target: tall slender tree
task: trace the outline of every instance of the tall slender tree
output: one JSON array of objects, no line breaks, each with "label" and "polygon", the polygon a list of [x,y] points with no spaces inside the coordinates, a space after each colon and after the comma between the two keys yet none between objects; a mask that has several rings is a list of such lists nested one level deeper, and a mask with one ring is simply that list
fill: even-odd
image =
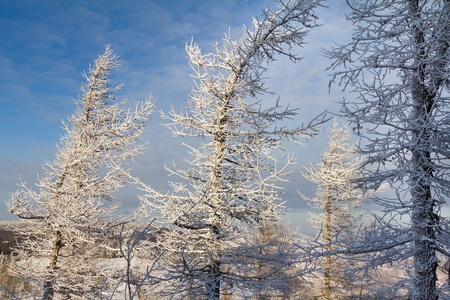
[{"label": "tall slender tree", "polygon": [[[276,1],[280,10],[267,9],[260,19],[254,19],[252,29],[244,29],[244,38],[236,42],[227,35],[222,46],[216,45],[216,53],[203,54],[197,44],[191,44],[186,47],[196,83],[190,99],[190,107],[179,113],[174,110],[164,116],[171,121],[169,125],[175,135],[199,137],[205,142],[199,147],[188,147],[193,158],[187,170],[176,167],[170,173],[188,181],[180,183],[172,183],[173,193],[162,194],[147,188],[148,192],[144,203],[161,213],[173,229],[163,240],[169,252],[180,254],[183,249],[183,257],[172,270],[172,279],[176,279],[178,292],[210,299],[218,299],[223,292],[222,287],[233,287],[234,291],[247,295],[265,284],[278,282],[283,290],[286,284],[268,277],[258,278],[254,270],[249,270],[257,258],[251,256],[258,252],[243,243],[237,236],[238,232],[243,233],[248,228],[257,228],[261,221],[275,219],[281,206],[279,184],[286,172],[285,167],[278,164],[276,152],[282,151],[282,140],[311,134],[313,127],[322,121],[317,120],[302,128],[288,129],[277,127],[278,122],[295,115],[295,110],[281,108],[278,103],[265,110],[260,103],[259,95],[269,93],[264,84],[263,74],[267,71],[266,62],[272,62],[277,55],[284,55],[295,61],[300,61],[299,57],[288,51],[292,46],[301,46],[308,29],[316,25],[314,11],[321,1]],[[274,260],[286,259],[291,256],[279,253],[265,256]],[[287,165],[294,160],[290,156]]]},{"label": "tall slender tree", "polygon": [[[335,120],[327,149],[322,157],[321,162],[306,169],[305,178],[318,185],[316,197],[312,198],[305,197],[308,201],[311,207],[324,213],[312,216],[310,221],[320,233],[320,240],[325,246],[327,252],[331,252],[335,248],[334,244],[336,239],[343,240],[347,239],[351,231],[357,228],[356,224],[361,215],[357,210],[361,208],[364,198],[364,193],[356,186],[356,180],[359,175],[360,160],[356,155],[357,150],[356,145],[349,142],[350,136],[349,130],[345,127],[339,127],[337,121]],[[342,294],[341,290],[346,288],[345,274],[342,260],[327,254],[322,262],[323,284],[321,290],[325,299],[334,299]]]},{"label": "tall slender tree", "polygon": [[367,172],[363,182],[369,188],[376,188],[386,181],[395,193],[395,198],[378,198],[377,201],[387,215],[379,220],[377,230],[366,236],[372,242],[354,246],[347,251],[374,254],[373,263],[385,263],[412,257],[414,261],[410,290],[410,299],[439,299],[436,270],[439,262],[436,253],[440,252],[449,256],[447,249],[449,243],[448,218],[442,215],[441,209],[450,195],[448,142],[450,133],[449,108],[450,4],[448,0],[429,1],[425,0],[379,1],[347,1],[351,9],[349,18],[357,27],[350,43],[333,48],[326,53],[333,61],[331,68],[336,70],[332,82],[338,82],[358,95],[354,101],[343,100],[343,113],[350,118],[355,130],[363,139],[362,153]]},{"label": "tall slender tree", "polygon": [[[98,242],[105,239],[111,229],[126,220],[113,216],[119,204],[112,201],[114,192],[124,186],[126,177],[119,167],[132,161],[140,152],[142,144],[136,143],[150,116],[153,104],[150,100],[137,104],[135,110],[125,110],[122,103],[116,103],[115,95],[120,86],[112,86],[109,78],[111,73],[121,62],[107,45],[105,53],[98,58],[85,76],[87,81],[82,87],[82,96],[76,101],[77,109],[65,125],[66,133],[63,137],[55,161],[44,166],[43,175],[38,177],[38,191],[34,191],[21,181],[22,188],[12,195],[8,205],[9,211],[22,219],[32,220],[32,226],[27,227],[26,238],[16,250],[21,259],[20,268],[16,270],[20,276],[43,283],[43,300],[53,299],[54,293],[67,294],[82,294],[94,288],[100,291],[98,284],[102,279],[93,267],[92,249],[99,246]],[[45,259],[47,268],[41,266],[40,259]]]},{"label": "tall slender tree", "polygon": [[[253,273],[256,274],[256,278],[261,278],[264,283],[257,285],[254,294],[254,298],[263,300],[274,299],[290,299],[300,289],[297,271],[295,264],[286,264],[287,262],[296,261],[292,259],[296,254],[293,245],[295,240],[294,235],[290,230],[287,224],[280,224],[272,220],[267,222],[263,220],[254,235],[252,235],[250,244],[256,245],[255,249],[256,255],[253,256],[258,258],[255,262]],[[269,281],[263,280],[267,277],[280,280],[278,284],[273,284]],[[274,260],[272,256],[277,256],[281,254],[286,255],[288,259],[280,259]]]}]

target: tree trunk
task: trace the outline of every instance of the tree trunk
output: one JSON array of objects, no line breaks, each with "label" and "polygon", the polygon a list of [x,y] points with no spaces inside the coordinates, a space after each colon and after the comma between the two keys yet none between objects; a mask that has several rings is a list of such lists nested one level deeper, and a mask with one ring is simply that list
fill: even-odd
[{"label": "tree trunk", "polygon": [[[209,280],[207,283],[207,292],[209,299],[220,299],[221,285],[221,263],[219,259],[220,257],[220,249],[219,238],[220,222],[213,224],[213,225],[210,231],[209,250],[211,255],[209,264],[207,267],[207,271],[210,272],[209,276]],[[218,216],[214,216],[216,221],[220,220]]]},{"label": "tree trunk", "polygon": [[434,300],[438,299],[436,287],[437,277],[436,273],[438,262],[435,251],[435,230],[436,220],[433,208],[434,204],[431,194],[431,188],[429,182],[431,171],[429,167],[429,160],[430,154],[426,151],[417,150],[413,152],[412,161],[413,168],[416,172],[420,170],[419,174],[412,176],[413,186],[411,193],[413,202],[412,219],[412,232],[414,239],[415,254],[414,255],[414,265],[413,290],[412,299],[417,300],[421,299]]},{"label": "tree trunk", "polygon": [[429,145],[428,136],[430,135],[424,127],[427,122],[427,116],[431,112],[426,108],[430,106],[424,101],[417,101],[417,106],[416,113],[418,118],[417,121],[421,123],[423,129],[413,131],[413,138],[417,142],[417,146],[412,150],[412,169],[414,173],[411,177],[411,182],[412,186],[411,193],[413,205],[411,220],[412,224],[412,233],[414,241],[414,265],[413,290],[412,299],[417,300],[422,299],[433,300],[438,299],[436,287],[437,277],[436,273],[438,262],[435,251],[436,247],[435,227],[437,222],[437,218],[434,209],[434,202],[431,192],[431,184],[432,170],[430,158],[430,153],[427,149]]},{"label": "tree trunk", "polygon": [[[215,136],[215,153],[214,153],[216,162],[215,169],[213,170],[211,187],[212,195],[212,206],[213,208],[211,212],[210,223],[209,251],[211,256],[210,264],[207,268],[210,273],[210,279],[207,285],[207,294],[213,299],[219,299],[221,290],[220,286],[221,282],[220,277],[221,277],[220,248],[219,237],[222,224],[222,218],[218,209],[221,205],[221,201],[220,197],[222,188],[222,176],[223,160],[225,153],[225,144],[226,138],[221,127],[219,131]],[[218,125],[223,126],[227,111],[226,104],[223,108],[223,113],[219,116]]]},{"label": "tree trunk", "polygon": [[[327,194],[325,212],[326,210],[324,229],[324,242],[326,246],[326,252],[331,251],[331,213],[332,215],[331,206],[331,188],[329,183],[327,186]],[[325,299],[331,299],[331,257],[327,256],[323,259],[325,260],[324,267],[324,291]]]},{"label": "tree trunk", "polygon": [[53,243],[50,255],[49,263],[47,267],[48,272],[47,277],[44,282],[43,289],[44,289],[43,300],[52,300],[55,292],[54,285],[54,272],[56,268],[56,265],[60,250],[62,246],[61,232],[58,230],[53,231]]},{"label": "tree trunk", "polygon": [[418,0],[409,0],[409,9],[413,25],[413,31],[416,57],[414,74],[411,80],[411,92],[414,108],[411,127],[415,128],[412,132],[412,153],[411,162],[412,166],[411,191],[413,206],[411,218],[414,243],[414,268],[412,300],[437,300],[438,296],[436,288],[437,276],[436,272],[438,260],[435,253],[436,239],[434,229],[436,220],[434,212],[434,205],[431,190],[432,165],[430,151],[431,151],[430,138],[431,130],[428,126],[434,107],[435,96],[434,91],[428,91],[425,81],[426,64],[424,60],[426,53],[425,36],[422,30]]}]

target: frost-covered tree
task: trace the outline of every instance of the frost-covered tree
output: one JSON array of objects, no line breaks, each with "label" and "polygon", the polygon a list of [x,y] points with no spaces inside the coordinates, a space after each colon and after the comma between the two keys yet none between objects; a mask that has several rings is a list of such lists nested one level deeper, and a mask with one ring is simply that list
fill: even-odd
[{"label": "frost-covered tree", "polygon": [[[279,213],[280,200],[280,183],[286,173],[286,166],[277,162],[277,153],[283,152],[282,141],[311,134],[313,129],[321,120],[314,121],[303,128],[287,129],[277,126],[282,121],[295,115],[295,110],[281,108],[277,101],[274,106],[267,108],[260,101],[259,95],[271,95],[264,85],[263,75],[267,70],[267,63],[273,61],[277,55],[285,55],[295,62],[301,59],[289,51],[290,47],[303,45],[308,28],[315,26],[315,16],[313,10],[322,1],[276,1],[280,10],[267,9],[260,19],[254,19],[252,29],[244,29],[244,37],[237,41],[226,36],[221,47],[217,44],[215,53],[203,54],[197,44],[191,44],[186,47],[196,84],[190,98],[189,107],[180,112],[173,110],[164,116],[171,121],[168,125],[176,136],[187,136],[201,138],[202,145],[188,148],[192,157],[187,168],[175,167],[170,173],[181,178],[184,182],[172,182],[173,192],[161,194],[148,188],[144,205],[163,215],[172,230],[161,239],[166,251],[165,259],[173,257],[178,264],[173,264],[168,276],[175,281],[174,287],[179,295],[188,294],[193,298],[219,299],[220,295],[228,293],[227,288],[246,297],[265,285],[285,289],[285,282],[269,276],[258,276],[254,267],[258,252],[239,238],[249,228],[259,227],[262,220],[275,219]],[[267,264],[290,258],[287,254],[265,255]],[[289,157],[286,165],[292,164],[293,159]]]},{"label": "frost-covered tree", "polygon": [[[330,252],[335,248],[334,243],[338,240],[348,239],[349,234],[356,229],[358,220],[362,215],[356,211],[362,206],[364,195],[355,182],[359,175],[360,159],[356,156],[357,146],[350,143],[350,132],[345,126],[340,127],[335,119],[328,147],[321,159],[321,162],[306,168],[307,172],[303,174],[308,180],[318,185],[316,196],[312,198],[305,197],[311,207],[324,213],[312,216],[310,220],[313,225],[320,233],[319,239],[325,246],[326,251]],[[345,276],[343,260],[327,255],[323,260],[321,267],[323,274],[323,280],[321,290],[325,299],[334,299],[342,294],[342,290],[348,288]]]},{"label": "frost-covered tree", "polygon": [[371,264],[380,264],[411,258],[414,262],[409,290],[411,299],[438,299],[439,291],[436,272],[438,264],[437,251],[447,255],[449,242],[448,218],[442,215],[442,208],[450,194],[449,169],[449,137],[450,131],[449,108],[450,0],[403,0],[399,1],[372,0],[347,2],[352,10],[348,17],[355,25],[355,32],[350,43],[334,47],[326,53],[333,61],[331,68],[335,70],[333,82],[337,82],[358,95],[355,100],[343,100],[343,113],[348,117],[363,140],[361,152],[367,173],[362,182],[369,188],[377,188],[383,183],[389,183],[395,197],[379,197],[376,201],[383,209],[385,216],[378,219],[375,227],[361,244],[350,246],[346,251],[372,254]]},{"label": "frost-covered tree", "polygon": [[[253,235],[252,233],[249,245],[255,245],[254,249],[255,253],[254,257],[259,258],[255,261],[254,270],[257,278],[261,278],[270,277],[281,281],[274,284],[270,281],[258,286],[254,293],[255,299],[290,299],[299,288],[299,280],[295,264],[286,264],[286,262],[295,261],[294,235],[289,229],[287,225],[272,221],[265,221],[263,220]],[[274,260],[272,256],[281,255],[291,257],[288,259],[285,258]]]},{"label": "frost-covered tree", "polygon": [[77,106],[75,112],[64,125],[65,133],[58,148],[55,161],[44,166],[43,174],[37,180],[37,191],[28,187],[24,182],[20,182],[21,189],[11,196],[8,206],[9,211],[22,219],[31,220],[32,226],[26,227],[30,230],[22,234],[26,236],[15,252],[21,257],[16,271],[20,276],[43,285],[43,299],[52,299],[55,294],[81,294],[95,288],[99,292],[103,278],[93,267],[93,251],[102,245],[98,242],[107,240],[110,230],[126,220],[117,216],[116,210],[120,204],[112,201],[114,192],[124,186],[126,179],[120,166],[132,162],[135,156],[140,153],[142,145],[138,143],[138,139],[151,114],[153,104],[150,99],[136,105],[135,109],[123,109],[125,102],[119,103],[114,99],[119,86],[112,86],[109,78],[111,73],[121,62],[107,45],[105,53],[98,58],[85,76],[87,82],[82,87],[82,94],[76,101]]}]

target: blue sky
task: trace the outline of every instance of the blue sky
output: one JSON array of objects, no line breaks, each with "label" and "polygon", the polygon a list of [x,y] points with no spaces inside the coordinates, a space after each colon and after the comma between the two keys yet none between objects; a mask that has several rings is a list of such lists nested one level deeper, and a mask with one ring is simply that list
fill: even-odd
[{"label": "blue sky", "polygon": [[[54,159],[60,137],[63,133],[61,121],[71,114],[75,107],[73,99],[78,97],[83,79],[81,74],[104,49],[104,44],[111,44],[112,50],[122,58],[122,67],[111,76],[114,83],[125,84],[119,94],[119,99],[126,97],[131,102],[143,99],[152,94],[158,110],[167,111],[171,105],[177,108],[184,107],[193,84],[184,46],[193,39],[205,51],[212,49],[212,44],[221,40],[225,32],[231,31],[233,39],[240,39],[242,25],[251,26],[252,16],[259,16],[263,8],[273,5],[273,1],[263,0],[196,0],[136,1],[100,0],[62,1],[44,0],[0,0],[0,211],[0,220],[15,219],[6,209],[4,202],[16,188],[18,174],[32,186],[43,164]],[[321,48],[330,46],[332,41],[349,40],[352,26],[344,19],[344,5],[317,10],[322,26],[311,31],[303,48],[294,51],[306,58],[296,65],[283,58],[269,66],[268,86],[281,97],[281,103],[301,108],[299,116],[291,125],[307,122],[315,115],[326,109],[335,111],[340,108],[335,102],[341,96],[338,86],[328,94],[328,74],[324,71],[328,63],[321,53]],[[186,159],[186,150],[180,143],[189,143],[187,139],[173,138],[169,130],[161,125],[162,120],[156,111],[142,138],[149,141],[149,146],[133,168],[134,174],[161,190],[168,189],[165,166]],[[292,210],[286,215],[294,225],[301,225],[307,233],[310,229],[306,219],[309,208],[297,194],[297,188],[312,196],[316,188],[301,177],[302,166],[319,160],[326,143],[326,136],[322,134],[301,146],[288,145],[287,150],[298,157],[298,164],[292,169],[291,182],[286,185],[286,206]],[[129,188],[117,194],[127,208],[137,205],[136,190]],[[333,125],[325,124],[326,129]]]}]

